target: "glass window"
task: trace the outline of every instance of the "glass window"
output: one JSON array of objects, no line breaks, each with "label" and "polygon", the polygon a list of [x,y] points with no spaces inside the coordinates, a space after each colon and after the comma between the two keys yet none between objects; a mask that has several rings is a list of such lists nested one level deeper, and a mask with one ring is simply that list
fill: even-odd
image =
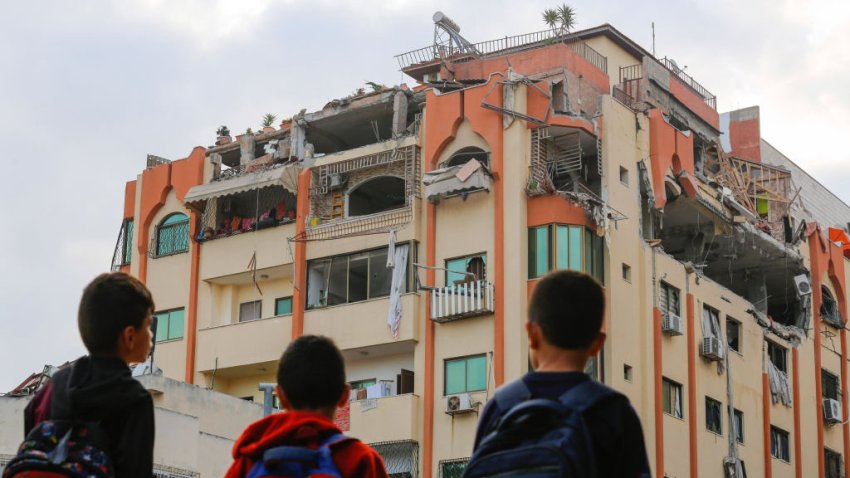
[{"label": "glass window", "polygon": [[836,400],[839,400],[840,390],[838,377],[825,370],[821,369],[822,381],[822,397]]},{"label": "glass window", "polygon": [[825,478],[839,478],[843,477],[843,462],[841,454],[826,448],[824,451],[825,463]]},{"label": "glass window", "polygon": [[239,317],[239,322],[242,322],[259,319],[262,317],[262,301],[260,300],[242,303],[240,304]]},{"label": "glass window", "polygon": [[549,226],[541,226],[529,229],[529,256],[528,260],[529,274],[529,278],[534,278],[543,276],[549,271],[550,265],[550,254],[549,249],[550,241]]},{"label": "glass window", "polygon": [[369,253],[360,253],[349,256],[348,273],[348,302],[357,302],[366,300],[368,297],[369,261]]},{"label": "glass window", "polygon": [[569,226],[569,269],[576,271],[583,271],[582,256],[583,249],[582,242],[582,232],[585,228],[578,226]]},{"label": "glass window", "polygon": [[730,349],[740,353],[741,351],[741,343],[740,339],[741,329],[741,323],[733,319],[727,318],[726,324],[727,336],[727,342]]},{"label": "glass window", "polygon": [[157,228],[156,233],[156,256],[161,256],[174,254],[187,251],[189,246],[189,218],[185,214],[179,213],[175,213],[170,215],[163,220]]},{"label": "glass window", "polygon": [[787,374],[786,350],[782,347],[774,343],[775,342],[768,341],[767,349],[769,358],[773,364],[778,370]]},{"label": "glass window", "polygon": [[445,360],[445,394],[449,395],[468,392],[481,391],[486,389],[486,355],[479,355],[464,358]]},{"label": "glass window", "polygon": [[126,221],[123,240],[124,240],[123,257],[123,263],[128,265],[131,261],[132,253],[132,241],[134,225],[134,219],[127,219]]},{"label": "glass window", "polygon": [[275,304],[275,316],[292,315],[292,297],[284,297],[276,299]]},{"label": "glass window", "polygon": [[786,462],[790,462],[789,436],[788,432],[774,426],[770,426],[771,438],[771,455],[776,458]]},{"label": "glass window", "polygon": [[355,381],[350,382],[350,385],[353,390],[364,389],[370,386],[377,384],[376,379],[372,378],[371,379],[367,379]]},{"label": "glass window", "polygon": [[[486,280],[486,255],[482,254],[477,254],[459,258],[447,260],[445,268],[447,269],[445,286],[449,286],[477,280]],[[469,275],[474,273],[474,277]]]},{"label": "glass window", "polygon": [[721,415],[722,406],[720,402],[706,396],[705,403],[706,427],[709,431],[719,434],[722,434],[722,413]]},{"label": "glass window", "polygon": [[391,286],[392,278],[391,269],[387,269],[386,265],[387,261],[387,248],[382,248],[378,250],[369,251],[369,298],[385,297],[389,295]]},{"label": "glass window", "polygon": [[676,288],[664,282],[660,282],[659,308],[662,314],[673,314],[677,316],[681,316],[680,310],[680,300],[679,289]]},{"label": "glass window", "polygon": [[736,442],[743,444],[744,442],[743,417],[743,412],[734,408],[734,414],[733,421],[735,429]]},{"label": "glass window", "polygon": [[182,338],[184,334],[184,308],[162,311],[154,313],[155,323],[155,341],[158,342]]},{"label": "glass window", "polygon": [[466,467],[469,461],[469,458],[462,459],[448,460],[440,463],[440,478],[461,478]]},{"label": "glass window", "polygon": [[662,378],[662,387],[663,409],[664,412],[677,418],[683,418],[682,395],[682,386],[675,382],[666,378]]},{"label": "glass window", "polygon": [[[307,277],[308,288],[307,295],[307,309],[356,302],[389,296],[394,269],[386,267],[388,252],[386,246],[382,248],[329,258],[309,261]],[[408,248],[408,259],[405,268],[405,276],[401,288],[402,293],[407,292],[415,250],[411,251],[410,243],[397,245],[398,248]]]}]

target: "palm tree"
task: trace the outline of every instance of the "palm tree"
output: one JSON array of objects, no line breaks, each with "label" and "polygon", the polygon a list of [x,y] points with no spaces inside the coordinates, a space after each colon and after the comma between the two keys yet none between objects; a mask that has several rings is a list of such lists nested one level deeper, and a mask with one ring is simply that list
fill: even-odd
[{"label": "palm tree", "polygon": [[271,127],[274,123],[276,119],[276,115],[269,113],[268,113],[263,116],[262,125],[264,127]]},{"label": "palm tree", "polygon": [[558,18],[560,21],[562,33],[569,33],[575,25],[575,10],[571,7],[563,3],[557,10]]},{"label": "palm tree", "polygon": [[553,9],[547,9],[543,11],[543,19],[546,24],[554,31],[555,30],[559,20],[559,15],[557,11]]}]

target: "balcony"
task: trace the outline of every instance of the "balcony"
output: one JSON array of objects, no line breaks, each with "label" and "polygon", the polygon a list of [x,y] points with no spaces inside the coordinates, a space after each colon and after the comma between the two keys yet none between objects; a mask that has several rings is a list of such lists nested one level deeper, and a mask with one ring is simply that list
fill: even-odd
[{"label": "balcony", "polygon": [[400,297],[403,314],[399,328],[398,337],[393,337],[387,323],[389,304],[389,297],[310,310],[305,312],[304,333],[331,337],[340,349],[355,349],[407,341],[418,341],[419,337],[420,295],[408,292]]},{"label": "balcony", "polygon": [[480,280],[435,289],[430,291],[431,311],[431,320],[438,323],[443,323],[483,315],[492,314],[494,310],[494,284]]},{"label": "balcony", "polygon": [[420,432],[417,419],[420,402],[419,396],[412,394],[405,394],[387,397],[356,401],[350,402],[350,435],[355,436],[367,443],[409,440],[415,440]]},{"label": "balcony", "polygon": [[292,332],[291,316],[280,316],[203,329],[198,331],[197,368],[198,372],[209,372],[216,370],[220,373],[228,374],[228,369],[271,363],[276,363],[289,340]]},{"label": "balcony", "polygon": [[200,264],[200,276],[202,280],[220,283],[228,283],[237,280],[241,275],[249,274],[248,265],[252,257],[256,252],[257,271],[286,266],[290,267],[293,262],[293,258],[287,245],[287,237],[295,236],[295,226],[293,222],[278,227],[236,234],[203,243]]}]

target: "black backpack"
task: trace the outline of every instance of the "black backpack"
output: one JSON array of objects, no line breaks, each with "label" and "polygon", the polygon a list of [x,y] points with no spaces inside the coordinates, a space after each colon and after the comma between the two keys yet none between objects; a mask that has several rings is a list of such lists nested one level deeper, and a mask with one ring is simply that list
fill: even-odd
[{"label": "black backpack", "polygon": [[71,374],[71,370],[62,370],[54,378],[51,400],[51,419],[41,422],[30,431],[20,446],[16,456],[9,462],[3,472],[2,478],[26,477],[29,472],[39,472],[39,476],[45,477],[98,478],[114,478],[114,470],[107,449],[107,439],[99,424],[94,422],[85,422],[72,419],[67,392],[67,387]]},{"label": "black backpack", "polygon": [[570,389],[556,400],[546,399],[530,399],[531,393],[521,379],[498,390],[494,398],[499,409],[504,411],[502,416],[482,439],[463,473],[463,478],[510,477],[543,478],[592,478],[598,476],[592,441],[584,419],[584,413],[601,402],[621,394],[593,380],[583,382]]}]

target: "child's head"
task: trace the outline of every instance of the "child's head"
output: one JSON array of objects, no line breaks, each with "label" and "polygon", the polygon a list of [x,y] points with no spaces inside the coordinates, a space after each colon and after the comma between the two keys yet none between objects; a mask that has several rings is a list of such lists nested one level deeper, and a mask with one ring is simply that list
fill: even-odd
[{"label": "child's head", "polygon": [[78,326],[83,343],[91,355],[114,356],[122,359],[128,363],[145,361],[152,345],[151,326],[154,303],[150,292],[139,280],[125,273],[115,272],[100,274],[84,289],[78,312]]},{"label": "child's head", "polygon": [[548,274],[536,284],[530,301],[528,319],[531,327],[538,326],[544,342],[557,349],[575,351],[587,351],[589,356],[595,354],[601,345],[600,334],[603,319],[605,302],[603,289],[596,280],[586,274],[572,271],[558,271]]},{"label": "child's head", "polygon": [[277,374],[278,392],[282,404],[286,409],[318,412],[332,417],[337,407],[343,405],[348,398],[349,387],[346,382],[344,360],[339,350],[329,338],[311,335],[298,337],[289,345],[280,358]]}]

